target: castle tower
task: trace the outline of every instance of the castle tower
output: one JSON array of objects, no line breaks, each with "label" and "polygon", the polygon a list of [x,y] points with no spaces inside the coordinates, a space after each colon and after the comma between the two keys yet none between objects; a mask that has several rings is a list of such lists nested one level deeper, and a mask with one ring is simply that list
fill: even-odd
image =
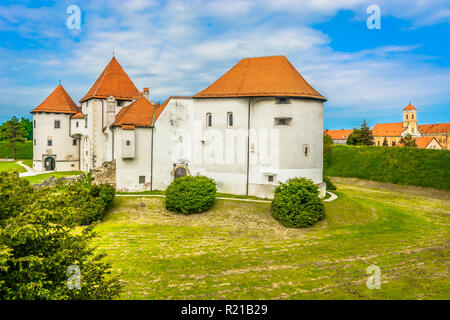
[{"label": "castle tower", "polygon": [[410,102],[409,105],[403,109],[403,127],[407,128],[403,131],[403,135],[409,134],[408,133],[413,136],[420,136],[420,131],[418,130],[417,121],[417,110]]}]

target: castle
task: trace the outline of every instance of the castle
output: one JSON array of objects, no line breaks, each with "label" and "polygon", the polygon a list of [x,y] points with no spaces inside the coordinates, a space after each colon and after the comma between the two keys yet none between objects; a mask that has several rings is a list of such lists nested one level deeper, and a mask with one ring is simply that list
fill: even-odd
[{"label": "castle", "polygon": [[284,56],[244,58],[210,86],[191,97],[172,96],[160,105],[150,100],[148,88],[138,90],[114,56],[90,89],[77,105],[60,84],[42,103],[32,110],[34,143],[33,152],[33,169],[44,171],[54,170],[58,171],[79,170],[86,172],[101,167],[104,163],[115,162],[116,189],[126,191],[163,190],[176,178],[186,175],[204,175],[214,179],[220,192],[272,198],[274,187],[292,177],[305,177],[315,181],[324,196],[323,169],[323,103],[327,100],[310,86]]}]

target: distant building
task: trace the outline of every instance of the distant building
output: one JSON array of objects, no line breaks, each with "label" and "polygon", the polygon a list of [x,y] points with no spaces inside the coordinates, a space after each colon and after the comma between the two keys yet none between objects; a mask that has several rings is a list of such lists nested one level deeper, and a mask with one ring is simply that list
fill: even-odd
[{"label": "distant building", "polygon": [[[418,148],[433,149],[443,149],[443,148],[439,143],[435,137],[418,137],[414,139]],[[400,142],[395,146],[399,146],[400,147],[404,145]]]},{"label": "distant building", "polygon": [[324,131],[324,135],[330,135],[332,139],[334,144],[346,144],[348,137],[353,131],[353,130],[342,129],[338,130],[328,130],[328,129]]},{"label": "distant building", "polygon": [[[401,138],[409,134],[414,138],[429,137],[434,137],[441,148],[449,150],[450,145],[448,139],[450,131],[450,123],[423,125],[419,125],[417,122],[417,109],[412,105],[410,104],[403,109],[403,122],[391,123],[380,123],[375,125],[372,130],[372,133],[375,139],[375,145],[382,146],[385,139],[386,139],[388,146],[395,146],[400,142]],[[429,146],[435,146],[436,149],[440,148],[431,140],[417,139],[417,142],[424,141],[419,143],[424,149],[423,144],[427,141]]]}]

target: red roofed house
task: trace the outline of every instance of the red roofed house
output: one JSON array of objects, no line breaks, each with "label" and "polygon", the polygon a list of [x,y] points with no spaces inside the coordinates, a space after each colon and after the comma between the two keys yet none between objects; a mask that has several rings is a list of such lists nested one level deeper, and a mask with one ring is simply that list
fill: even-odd
[{"label": "red roofed house", "polygon": [[83,97],[78,107],[60,85],[41,105],[33,109],[35,145],[33,158],[34,168],[41,170],[68,170],[79,169],[85,172],[101,167],[105,162],[116,161],[115,181],[117,189],[134,191],[139,190],[165,189],[174,179],[186,175],[205,175],[216,180],[219,191],[265,197],[272,197],[274,187],[292,177],[305,177],[315,181],[324,196],[323,169],[323,103],[327,100],[307,82],[284,56],[244,58],[212,84],[192,97],[171,97],[161,105],[149,101],[149,90],[145,87],[142,93],[138,90],[117,60],[113,57],[93,85]]},{"label": "red roofed house", "polygon": [[[436,139],[437,138],[431,137],[417,137],[412,140],[415,140],[417,148],[436,149],[443,149],[443,148]],[[404,145],[400,142],[395,146],[401,147]]]},{"label": "red roofed house", "polygon": [[353,131],[354,130],[339,129],[341,130],[328,130],[328,129],[324,131],[324,135],[330,135],[332,139],[334,144],[346,144],[348,137]]}]

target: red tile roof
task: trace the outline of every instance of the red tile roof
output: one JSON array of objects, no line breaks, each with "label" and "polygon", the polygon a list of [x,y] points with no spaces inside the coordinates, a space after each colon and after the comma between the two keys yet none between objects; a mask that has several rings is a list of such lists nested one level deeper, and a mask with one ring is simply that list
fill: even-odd
[{"label": "red tile roof", "polygon": [[[426,148],[434,139],[440,145],[438,141],[433,137],[418,137],[416,138],[412,139],[416,141],[416,144],[418,148]],[[399,141],[396,145],[396,146],[401,147],[404,145],[400,142]]]},{"label": "red tile roof", "polygon": [[348,137],[353,131],[354,130],[350,130],[343,129],[339,130],[325,130],[324,134],[326,135],[326,134],[330,135],[333,140],[346,140]]},{"label": "red tile roof", "polygon": [[138,90],[117,60],[113,57],[89,91],[79,102],[82,102],[91,98],[108,98],[110,95],[119,100],[131,100],[136,98],[139,92]]},{"label": "red tile roof", "polygon": [[384,123],[376,124],[372,130],[373,137],[377,136],[381,136],[382,137],[386,136],[393,137],[400,137],[402,133],[403,129],[403,124],[404,123],[401,122],[397,123]]},{"label": "red tile roof", "polygon": [[310,86],[288,60],[285,56],[272,56],[270,57],[244,58],[226,73],[207,88],[194,96],[194,98],[227,97],[283,96],[310,98],[325,101],[327,100]]},{"label": "red tile roof", "polygon": [[413,105],[409,104],[408,106],[403,109],[403,111],[408,110],[417,110]]},{"label": "red tile roof", "polygon": [[71,116],[71,118],[84,118],[84,115],[80,112],[77,113]]},{"label": "red tile roof", "polygon": [[154,117],[156,106],[151,103],[144,96],[140,96],[137,100],[126,106],[122,108],[120,112],[116,116],[113,126],[133,125],[139,127],[151,127],[156,120],[156,116]]},{"label": "red tile roof", "polygon": [[62,86],[63,85],[58,85],[54,91],[38,106],[31,111],[31,113],[38,112],[53,112],[60,113],[75,114],[79,112],[79,108],[71,98]]},{"label": "red tile roof", "polygon": [[421,133],[423,134],[442,133],[446,133],[450,132],[450,123],[442,123],[438,124],[432,124],[420,125],[418,126]]}]

